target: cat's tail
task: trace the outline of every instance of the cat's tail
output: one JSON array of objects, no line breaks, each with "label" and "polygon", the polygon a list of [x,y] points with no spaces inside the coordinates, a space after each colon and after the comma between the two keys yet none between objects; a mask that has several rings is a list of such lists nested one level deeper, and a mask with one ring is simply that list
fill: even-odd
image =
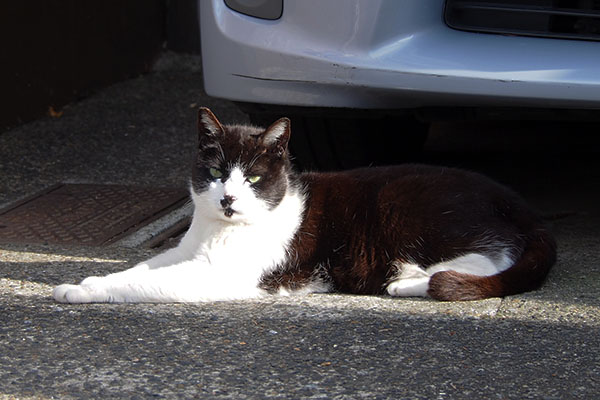
[{"label": "cat's tail", "polygon": [[549,271],[556,260],[556,244],[551,234],[543,229],[539,229],[530,235],[520,256],[511,267],[497,274],[490,276],[479,276],[451,271],[444,271],[433,274],[430,279],[428,293],[434,299],[445,301],[457,301],[476,300],[494,297],[501,297],[530,291],[538,288],[543,282]]}]

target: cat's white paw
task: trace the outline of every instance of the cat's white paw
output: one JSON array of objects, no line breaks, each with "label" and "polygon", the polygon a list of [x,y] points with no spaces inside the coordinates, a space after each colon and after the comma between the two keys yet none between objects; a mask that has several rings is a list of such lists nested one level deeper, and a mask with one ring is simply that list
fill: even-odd
[{"label": "cat's white paw", "polygon": [[89,303],[93,301],[92,295],[88,288],[80,285],[63,284],[56,287],[53,292],[53,296],[56,301],[63,303]]},{"label": "cat's white paw", "polygon": [[422,278],[417,278],[399,279],[390,283],[387,287],[387,291],[389,295],[396,297],[428,297],[427,292],[429,285],[429,277]]},{"label": "cat's white paw", "polygon": [[398,277],[388,285],[386,289],[389,295],[396,297],[427,297],[428,284],[430,277],[428,273],[416,264],[408,263],[395,263],[394,265],[398,271]]}]

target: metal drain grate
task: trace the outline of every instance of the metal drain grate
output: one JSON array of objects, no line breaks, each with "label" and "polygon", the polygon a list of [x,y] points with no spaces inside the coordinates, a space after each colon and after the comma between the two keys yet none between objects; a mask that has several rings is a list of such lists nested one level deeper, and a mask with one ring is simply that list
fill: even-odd
[{"label": "metal drain grate", "polygon": [[112,243],[129,233],[153,221],[185,203],[188,198],[188,192],[180,189],[167,189],[112,185],[76,184],[59,184],[0,211],[0,242],[102,246]]}]

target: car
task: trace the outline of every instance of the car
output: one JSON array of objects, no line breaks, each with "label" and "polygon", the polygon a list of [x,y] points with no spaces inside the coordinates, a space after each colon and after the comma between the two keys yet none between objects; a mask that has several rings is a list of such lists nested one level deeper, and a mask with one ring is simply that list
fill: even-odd
[{"label": "car", "polygon": [[235,101],[248,113],[253,122],[264,124],[280,115],[292,116],[293,136],[292,151],[303,164],[317,168],[343,168],[368,163],[374,148],[388,150],[379,163],[398,156],[407,157],[423,145],[430,121],[443,119],[494,118],[526,113],[547,118],[579,118],[583,115],[595,116],[600,108],[600,1],[506,0],[200,0],[201,43],[205,89],[209,95]]}]

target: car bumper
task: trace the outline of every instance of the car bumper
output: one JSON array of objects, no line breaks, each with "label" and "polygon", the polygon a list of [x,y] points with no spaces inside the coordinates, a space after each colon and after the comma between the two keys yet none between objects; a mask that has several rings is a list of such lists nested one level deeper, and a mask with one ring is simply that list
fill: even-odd
[{"label": "car bumper", "polygon": [[240,14],[230,9],[220,0],[202,1],[200,5],[201,31],[205,89],[209,95],[243,102],[300,106],[378,109],[456,106],[532,107],[600,109],[600,42],[594,42],[469,33],[450,29],[443,21],[444,1],[400,0],[285,0],[283,16],[274,22]]}]

